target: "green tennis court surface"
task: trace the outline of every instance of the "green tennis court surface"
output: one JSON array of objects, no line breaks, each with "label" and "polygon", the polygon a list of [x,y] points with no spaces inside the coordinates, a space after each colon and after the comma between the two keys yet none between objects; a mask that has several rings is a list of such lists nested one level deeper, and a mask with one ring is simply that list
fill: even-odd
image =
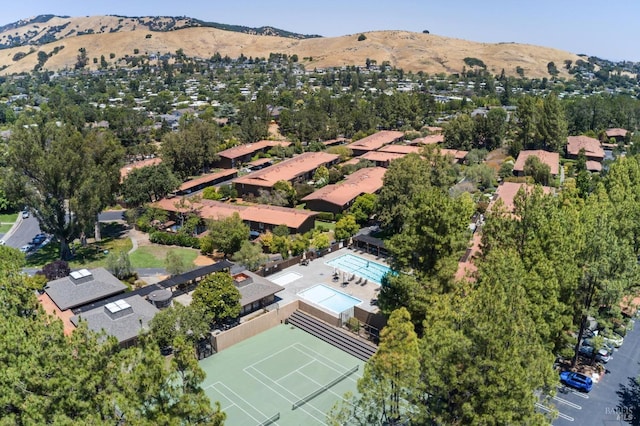
[{"label": "green tennis court surface", "polygon": [[[348,391],[356,392],[356,381],[361,377],[364,363],[356,358],[290,325],[280,325],[199,362],[207,376],[202,385],[211,402],[219,401],[227,416],[226,424],[231,426],[271,424],[284,426],[291,425],[325,425],[326,415],[333,405]],[[318,393],[324,386],[330,386],[325,390]]]}]

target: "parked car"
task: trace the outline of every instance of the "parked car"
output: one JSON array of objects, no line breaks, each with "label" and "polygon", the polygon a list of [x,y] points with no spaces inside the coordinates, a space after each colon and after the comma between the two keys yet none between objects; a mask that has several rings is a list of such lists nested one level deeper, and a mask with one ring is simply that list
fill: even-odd
[{"label": "parked car", "polygon": [[2,239],[0,239],[0,246],[5,245],[5,241]]},{"label": "parked car", "polygon": [[624,338],[616,333],[600,332],[600,335],[604,338],[604,342],[612,345],[617,348],[621,346],[624,342]]},{"label": "parked car", "polygon": [[32,244],[28,244],[23,246],[18,249],[23,253],[27,253],[31,251],[33,249],[33,245]]},{"label": "parked car", "polygon": [[[615,346],[610,343],[604,342],[603,340],[603,345],[602,349],[606,349],[609,353],[613,353],[615,349]],[[583,339],[583,345],[593,347],[593,338]]]},{"label": "parked car", "polygon": [[38,234],[32,239],[32,243],[36,246],[38,246],[43,243],[46,239],[46,235],[42,234]]},{"label": "parked car", "polygon": [[[598,351],[595,356],[595,360],[603,363],[607,363],[611,359],[611,355],[607,350],[603,348]],[[579,354],[587,358],[592,359],[593,355],[594,348],[590,346],[582,345],[579,349]]]},{"label": "parked car", "polygon": [[29,218],[30,214],[28,210],[24,210],[22,213],[22,218],[25,219]]},{"label": "parked car", "polygon": [[588,392],[592,389],[593,383],[591,378],[580,373],[568,371],[560,372],[560,381],[564,384],[573,388],[584,392]]}]

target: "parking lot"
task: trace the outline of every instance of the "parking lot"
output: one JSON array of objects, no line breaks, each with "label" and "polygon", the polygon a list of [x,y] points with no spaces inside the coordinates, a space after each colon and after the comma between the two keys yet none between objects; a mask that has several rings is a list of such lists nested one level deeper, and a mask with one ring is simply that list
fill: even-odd
[{"label": "parking lot", "polygon": [[[633,329],[627,333],[622,346],[614,351],[612,358],[606,365],[606,373],[588,394],[560,386],[552,402],[558,412],[558,416],[553,424],[557,426],[572,425],[591,426],[640,424],[640,414],[636,411],[639,404],[638,396],[640,388],[632,382],[640,373],[640,331]],[[539,405],[539,409],[544,411],[551,408]]]}]

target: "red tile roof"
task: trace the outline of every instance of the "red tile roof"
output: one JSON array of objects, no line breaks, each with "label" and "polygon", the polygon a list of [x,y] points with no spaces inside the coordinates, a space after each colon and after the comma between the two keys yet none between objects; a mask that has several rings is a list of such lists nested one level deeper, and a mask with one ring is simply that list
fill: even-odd
[{"label": "red tile roof", "polygon": [[251,185],[270,188],[277,182],[282,180],[291,181],[300,176],[313,171],[319,167],[333,162],[339,159],[339,155],[322,152],[307,152],[273,165],[246,175],[234,179],[233,183]]},{"label": "red tile roof", "polygon": [[[210,200],[201,200],[197,202],[190,203],[190,207],[198,212],[199,216],[205,219],[219,220],[232,215],[237,212],[243,221],[250,221],[258,223],[262,223],[275,226],[283,224],[291,228],[298,229],[309,217],[317,215],[317,213],[305,210],[255,204],[257,205],[234,204]],[[184,212],[188,210],[187,208],[181,208],[176,205],[180,200],[175,198],[170,200],[165,198],[153,204],[154,206],[167,211],[176,212]]]},{"label": "red tile roof", "polygon": [[125,166],[120,169],[121,180],[125,179],[127,175],[131,172],[131,170],[149,166],[159,165],[163,160],[160,158],[152,158],[145,160],[134,162]]},{"label": "red tile roof", "polygon": [[[527,192],[531,192],[535,186],[523,183],[508,182],[504,182],[496,189],[496,196],[495,201],[491,203],[490,209],[498,199],[501,199],[505,207],[508,212],[513,212],[515,207],[514,202],[515,197],[520,189],[524,187]],[[542,186],[543,191],[546,195],[552,193],[553,189],[550,187]]]},{"label": "red tile roof", "polygon": [[289,146],[291,142],[264,140],[260,140],[260,141],[253,143],[244,144],[224,150],[218,153],[219,156],[226,158],[233,159],[253,154],[253,153],[277,146],[279,145],[285,147]]},{"label": "red tile roof", "polygon": [[404,132],[396,131],[380,131],[350,144],[349,148],[356,150],[365,151],[373,151],[378,149],[387,144],[389,144],[404,137]]},{"label": "red tile roof", "polygon": [[400,158],[404,157],[406,154],[388,152],[376,151],[369,151],[357,158],[371,161],[376,162],[386,162],[394,160]]},{"label": "red tile roof", "polygon": [[453,156],[456,161],[459,161],[464,160],[469,152],[468,151],[451,149],[441,148],[440,151],[442,156],[449,155]]},{"label": "red tile roof", "polygon": [[422,150],[422,148],[417,146],[391,144],[383,147],[378,150],[378,152],[396,153],[403,154],[415,153],[419,154]]},{"label": "red tile roof", "polygon": [[607,137],[626,137],[626,136],[628,132],[626,129],[618,128],[610,128],[612,129],[607,129],[606,132]]},{"label": "red tile roof", "polygon": [[530,156],[534,156],[538,158],[544,164],[549,165],[551,175],[557,176],[559,172],[559,154],[556,152],[550,152],[542,150],[525,150],[520,152],[514,166],[513,170],[517,172],[523,172],[526,161]]},{"label": "red tile roof", "polygon": [[323,200],[334,205],[343,206],[347,204],[359,196],[366,193],[370,194],[375,193],[381,189],[383,185],[383,179],[386,169],[381,167],[373,167],[360,169],[350,175],[342,182],[336,184],[328,185],[310,194],[302,199],[302,201],[319,200]]},{"label": "red tile roof", "polygon": [[586,167],[588,171],[597,172],[603,171],[602,170],[602,163],[601,163],[597,161],[590,160],[586,161]]},{"label": "red tile roof", "polygon": [[429,135],[415,139],[411,141],[412,144],[425,145],[443,143],[444,141],[444,136],[441,134],[436,134],[432,135]]},{"label": "red tile roof", "polygon": [[567,146],[567,154],[574,156],[578,156],[581,149],[584,149],[587,157],[598,158],[604,159],[605,154],[599,140],[586,136],[569,136]]},{"label": "red tile roof", "polygon": [[202,176],[185,182],[179,187],[179,191],[185,191],[203,184],[223,178],[228,177],[230,178],[238,174],[236,169],[225,169],[218,172],[213,173]]},{"label": "red tile roof", "polygon": [[345,138],[336,138],[338,139],[334,139],[323,141],[322,143],[323,145],[328,146],[336,145],[345,144],[350,142],[350,140]]}]

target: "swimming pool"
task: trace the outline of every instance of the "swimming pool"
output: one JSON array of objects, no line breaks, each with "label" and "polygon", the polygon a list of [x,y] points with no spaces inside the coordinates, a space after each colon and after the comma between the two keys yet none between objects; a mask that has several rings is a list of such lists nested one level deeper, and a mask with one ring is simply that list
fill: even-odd
[{"label": "swimming pool", "polygon": [[313,303],[321,306],[333,312],[338,314],[352,307],[362,303],[362,300],[356,298],[327,286],[323,284],[318,284],[298,293],[299,296]]},{"label": "swimming pool", "polygon": [[380,284],[383,276],[392,270],[388,266],[368,260],[359,256],[351,254],[346,254],[329,261],[326,264],[343,271],[354,274],[358,276],[378,284]]}]

